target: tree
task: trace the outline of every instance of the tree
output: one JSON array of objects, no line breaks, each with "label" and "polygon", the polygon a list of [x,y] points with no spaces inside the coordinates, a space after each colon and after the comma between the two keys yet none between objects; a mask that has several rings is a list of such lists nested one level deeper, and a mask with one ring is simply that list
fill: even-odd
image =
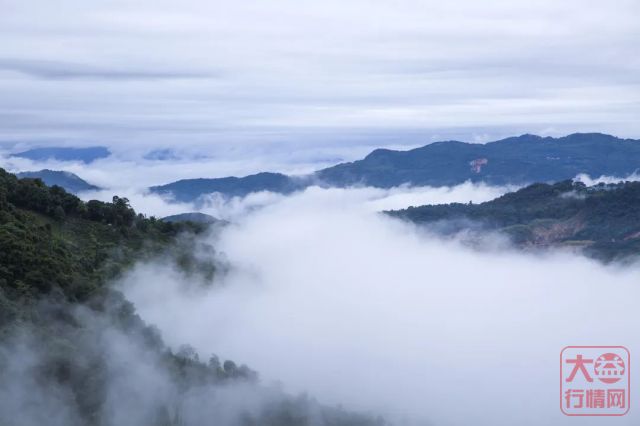
[{"label": "tree", "polygon": [[223,369],[226,374],[230,377],[234,377],[236,375],[238,368],[234,361],[228,360],[226,360],[223,365]]},{"label": "tree", "polygon": [[7,192],[5,187],[4,186],[0,186],[0,210],[3,210],[7,208]]},{"label": "tree", "polygon": [[53,211],[53,216],[55,220],[61,221],[65,219],[65,212],[62,206],[59,205],[55,207]]}]

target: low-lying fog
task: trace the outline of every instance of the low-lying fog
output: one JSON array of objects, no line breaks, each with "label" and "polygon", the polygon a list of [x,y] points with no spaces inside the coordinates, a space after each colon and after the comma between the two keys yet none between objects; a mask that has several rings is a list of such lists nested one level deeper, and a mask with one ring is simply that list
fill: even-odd
[{"label": "low-lying fog", "polygon": [[[638,333],[639,267],[604,266],[575,254],[556,252],[538,255],[515,252],[496,236],[486,236],[483,248],[474,251],[453,240],[443,241],[416,227],[377,213],[381,210],[428,203],[485,201],[507,190],[468,184],[445,189],[310,189],[288,197],[265,193],[210,205],[209,212],[233,222],[218,235],[209,237],[220,257],[232,269],[208,287],[186,280],[181,274],[158,262],[139,265],[119,283],[145,320],[158,326],[170,345],[190,343],[205,356],[212,352],[258,369],[264,382],[280,381],[287,392],[305,391],[326,403],[379,413],[402,424],[467,425],[562,425],[576,422],[562,415],[559,408],[559,353],[566,345],[626,345],[633,354],[640,349]],[[581,418],[580,424],[635,424],[639,420],[633,408],[628,416],[612,420]],[[638,382],[635,370],[631,382]]]}]

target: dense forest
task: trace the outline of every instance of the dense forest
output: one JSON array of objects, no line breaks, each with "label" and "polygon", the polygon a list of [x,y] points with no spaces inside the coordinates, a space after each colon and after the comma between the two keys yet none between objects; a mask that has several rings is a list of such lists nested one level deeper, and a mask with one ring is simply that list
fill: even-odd
[{"label": "dense forest", "polygon": [[[143,257],[158,254],[169,245],[178,242],[178,236],[190,235],[194,236],[205,230],[203,226],[189,222],[171,223],[145,217],[132,210],[127,199],[114,196],[111,203],[92,200],[86,203],[58,186],[48,187],[40,179],[19,179],[0,168],[0,286],[3,298],[3,315],[5,321],[15,319],[23,307],[40,296],[55,292],[69,302],[83,302],[102,290],[104,282],[115,277],[122,269]],[[177,259],[186,267],[190,265],[189,259],[184,257]],[[213,273],[214,265],[209,265],[209,274]],[[179,252],[185,257],[188,252]],[[207,265],[197,265],[203,268]]]},{"label": "dense forest", "polygon": [[196,274],[203,283],[211,282],[215,274],[221,271],[211,247],[212,259],[196,259],[190,250],[209,225],[189,222],[167,222],[137,214],[126,199],[114,196],[112,202],[84,201],[56,186],[48,187],[39,179],[20,179],[0,168],[0,424],[31,425],[198,425],[202,424],[241,425],[361,425],[384,424],[383,420],[323,406],[305,396],[293,397],[261,385],[255,371],[229,360],[223,362],[214,354],[204,361],[188,344],[174,351],[165,345],[157,329],[147,324],[136,314],[135,307],[109,284],[137,261],[163,256],[185,274]]},{"label": "dense forest", "polygon": [[590,256],[606,261],[629,259],[640,255],[640,182],[622,182],[615,184],[599,184],[588,188],[584,183],[568,180],[552,184],[537,183],[482,204],[458,203],[412,207],[403,210],[388,212],[388,214],[424,225],[444,234],[455,234],[463,230],[486,230],[497,231],[508,236],[516,244],[522,247],[565,247],[579,250]]}]

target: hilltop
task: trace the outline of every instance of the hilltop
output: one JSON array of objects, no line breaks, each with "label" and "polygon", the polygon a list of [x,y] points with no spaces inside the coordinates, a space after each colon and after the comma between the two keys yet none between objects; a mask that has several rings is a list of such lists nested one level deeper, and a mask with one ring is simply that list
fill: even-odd
[{"label": "hilltop", "polygon": [[17,173],[16,176],[20,178],[37,178],[42,180],[46,185],[51,186],[57,185],[72,193],[77,193],[85,191],[99,190],[100,188],[87,182],[75,174],[67,171],[59,171],[44,169],[39,171],[30,171]]}]

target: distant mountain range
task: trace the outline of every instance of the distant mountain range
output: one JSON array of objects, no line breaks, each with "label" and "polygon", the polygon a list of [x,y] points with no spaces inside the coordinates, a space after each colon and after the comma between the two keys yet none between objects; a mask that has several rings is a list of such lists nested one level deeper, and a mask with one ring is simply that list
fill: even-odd
[{"label": "distant mountain range", "polygon": [[467,204],[455,203],[443,205],[428,205],[387,212],[390,215],[430,227],[435,232],[446,235],[457,234],[461,231],[496,231],[507,236],[517,245],[524,248],[564,247],[582,250],[588,255],[607,261],[640,255],[640,182],[628,182],[587,187],[584,183],[567,180],[553,184],[538,183],[481,204]]},{"label": "distant mountain range", "polygon": [[13,154],[10,156],[30,159],[36,161],[56,160],[61,161],[81,161],[88,164],[98,159],[105,158],[112,154],[107,147],[98,146],[81,148],[73,147],[56,147],[36,148]]},{"label": "distant mountain range", "polygon": [[188,179],[150,188],[151,192],[166,195],[183,202],[193,201],[205,194],[217,192],[230,196],[240,196],[257,191],[268,191],[287,193],[313,185],[340,187],[363,185],[386,188],[407,184],[415,186],[446,186],[459,184],[466,181],[483,182],[495,185],[558,181],[572,178],[582,173],[592,176],[627,176],[640,169],[640,141],[620,138],[600,133],[578,133],[559,138],[543,137],[528,134],[484,144],[467,143],[456,141],[436,142],[423,147],[405,151],[382,149],[375,150],[361,160],[336,165],[303,177],[294,177],[276,173],[261,173],[244,177],[234,177],[203,179]]},{"label": "distant mountain range", "polygon": [[38,171],[32,171],[17,173],[16,176],[20,178],[40,178],[46,185],[51,186],[56,185],[61,187],[70,192],[75,193],[92,190],[99,190],[100,188],[85,181],[78,176],[72,173],[64,171],[57,171],[45,169]]},{"label": "distant mountain range", "polygon": [[280,193],[290,193],[294,191],[308,186],[308,181],[306,180],[277,173],[270,173],[266,172],[240,178],[236,177],[215,178],[209,179],[204,178],[180,180],[166,185],[150,187],[151,192],[171,197],[174,200],[180,202],[191,202],[197,200],[200,196],[216,192],[229,196],[244,196],[252,192],[265,191],[270,191]]}]

